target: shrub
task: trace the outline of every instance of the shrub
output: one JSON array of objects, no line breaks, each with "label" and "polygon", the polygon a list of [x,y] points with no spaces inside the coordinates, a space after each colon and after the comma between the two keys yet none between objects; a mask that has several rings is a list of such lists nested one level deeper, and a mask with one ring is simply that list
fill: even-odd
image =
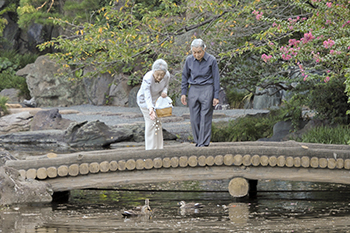
[{"label": "shrub", "polygon": [[0,91],[4,89],[10,88],[14,88],[20,90],[20,95],[28,99],[30,98],[30,94],[26,82],[26,78],[22,77],[16,75],[16,71],[26,66],[27,64],[32,63],[37,59],[37,55],[29,54],[22,55],[18,54],[14,51],[1,51],[0,64]]},{"label": "shrub", "polygon": [[212,142],[224,142],[247,141],[255,141],[261,138],[271,137],[273,134],[273,126],[281,119],[277,111],[270,110],[270,112],[267,116],[257,117],[247,116],[249,117],[242,117],[235,120],[231,120],[227,122],[213,122],[212,127]]},{"label": "shrub", "polygon": [[252,95],[250,95],[248,91],[240,91],[234,88],[226,88],[225,93],[226,91],[226,97],[228,102],[230,106],[230,108],[236,109],[240,109],[244,108],[245,103],[246,99],[248,102]]},{"label": "shrub", "polygon": [[324,120],[328,120],[332,123],[342,123],[346,124],[350,123],[350,120],[346,112],[350,108],[350,104],[348,102],[348,98],[345,92],[345,86],[344,84],[345,78],[341,79],[332,79],[326,83],[317,85],[311,90],[309,96],[309,107],[315,110],[318,118]]},{"label": "shrub", "polygon": [[350,145],[350,126],[348,125],[338,125],[334,127],[328,126],[324,126],[314,127],[304,134],[299,138],[295,139],[296,141],[308,143],[313,143],[334,144],[346,144]]},{"label": "shrub", "polygon": [[9,113],[7,108],[6,104],[8,100],[8,97],[0,96],[0,112],[2,111],[5,113],[3,114],[7,114]]}]

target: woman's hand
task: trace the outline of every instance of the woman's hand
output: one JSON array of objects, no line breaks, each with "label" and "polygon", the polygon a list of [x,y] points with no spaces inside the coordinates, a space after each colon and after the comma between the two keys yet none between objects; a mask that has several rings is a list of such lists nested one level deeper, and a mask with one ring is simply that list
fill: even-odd
[{"label": "woman's hand", "polygon": [[167,97],[167,93],[163,92],[162,91],[161,96],[162,98],[166,98]]},{"label": "woman's hand", "polygon": [[156,114],[154,110],[154,108],[150,108],[149,111],[149,115],[151,120],[155,120],[156,118]]}]

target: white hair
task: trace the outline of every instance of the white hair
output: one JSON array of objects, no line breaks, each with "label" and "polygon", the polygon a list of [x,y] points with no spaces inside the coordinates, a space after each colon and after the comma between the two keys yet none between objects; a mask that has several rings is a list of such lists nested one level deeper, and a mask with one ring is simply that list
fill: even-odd
[{"label": "white hair", "polygon": [[158,59],[153,63],[152,68],[152,70],[155,71],[160,70],[166,72],[167,72],[168,66],[166,62],[162,59]]},{"label": "white hair", "polygon": [[191,44],[191,50],[193,46],[194,47],[200,47],[204,50],[206,47],[206,45],[205,45],[203,40],[201,39],[194,39]]}]

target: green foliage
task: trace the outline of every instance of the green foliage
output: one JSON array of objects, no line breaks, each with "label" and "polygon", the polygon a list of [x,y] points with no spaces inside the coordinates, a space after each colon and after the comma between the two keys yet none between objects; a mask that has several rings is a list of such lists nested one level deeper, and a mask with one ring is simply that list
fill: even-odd
[{"label": "green foliage", "polygon": [[2,111],[5,113],[3,114],[7,114],[9,113],[7,108],[6,104],[8,100],[8,97],[0,96],[0,111]]},{"label": "green foliage", "polygon": [[[122,72],[130,76],[129,85],[138,84],[155,59],[162,58],[169,62],[170,71],[181,70],[184,59],[189,53],[189,45],[192,39],[199,37],[206,42],[208,52],[218,58],[222,86],[232,86],[254,93],[256,87],[267,88],[276,88],[280,90],[294,90],[296,84],[309,86],[310,92],[303,92],[306,101],[315,88],[321,92],[326,85],[318,86],[320,80],[325,80],[326,84],[333,79],[345,80],[345,91],[350,94],[350,70],[349,57],[350,29],[348,0],[342,0],[335,2],[317,1],[273,0],[213,1],[207,0],[195,1],[154,0],[114,1],[109,5],[100,2],[100,9],[94,10],[97,5],[91,0],[81,1],[81,5],[75,5],[73,1],[66,1],[63,10],[53,3],[52,9],[47,6],[39,8],[44,1],[21,0],[19,11],[21,20],[31,22],[41,14],[58,26],[65,30],[64,35],[39,45],[41,51],[53,46],[59,52],[51,55],[63,64],[71,67],[74,72],[93,65],[94,70],[79,77],[93,77],[100,73],[109,73],[113,75]],[[289,115],[290,119],[296,119],[300,112],[296,106],[290,108],[298,111]],[[316,111],[322,113],[324,106],[318,105]],[[55,13],[61,13],[65,11],[65,16],[54,16]],[[180,79],[181,75],[176,74],[174,79]],[[327,117],[337,117],[326,112]],[[173,81],[180,86],[180,80]],[[297,70],[292,76],[291,69]],[[85,9],[77,12],[73,9]],[[25,19],[25,14],[32,15]],[[75,19],[67,20],[74,15]],[[48,18],[48,14],[52,14],[52,18]],[[329,100],[320,102],[325,104]]]},{"label": "green foliage", "polygon": [[4,89],[10,88],[14,88],[20,90],[20,94],[25,98],[29,99],[30,97],[29,91],[26,82],[26,78],[22,77],[16,75],[16,71],[22,68],[28,64],[32,63],[37,59],[37,55],[28,54],[22,55],[18,54],[14,51],[1,51],[0,64],[0,91]]},{"label": "green foliage", "polygon": [[313,143],[334,144],[341,144],[350,145],[350,126],[348,125],[338,125],[334,127],[330,126],[321,126],[310,129],[309,131],[302,135],[300,139],[298,138],[294,140],[307,143]]},{"label": "green foliage", "polygon": [[346,113],[346,111],[350,109],[350,103],[347,102],[347,97],[345,93],[345,89],[344,80],[346,78],[340,78],[338,79],[333,79],[326,83],[321,83],[317,85],[310,91],[309,100],[309,107],[315,110],[318,118],[322,119],[326,119],[333,123],[346,123],[344,124],[350,123],[350,119]]},{"label": "green foliage", "polygon": [[53,25],[53,18],[61,18],[69,24],[73,23],[90,22],[94,20],[100,16],[94,12],[100,8],[100,7],[106,5],[111,1],[103,0],[99,1],[91,0],[83,0],[79,1],[71,0],[64,1],[46,0],[38,0],[34,1],[30,0],[19,0],[19,5],[17,11],[19,18],[18,23],[20,28],[24,29],[33,24],[34,23],[39,23],[45,25]]},{"label": "green foliage", "polygon": [[229,122],[213,122],[212,127],[212,142],[224,142],[247,141],[255,141],[261,138],[267,138],[273,136],[273,126],[280,120],[279,116],[276,112],[272,111],[268,116],[258,117],[250,117],[252,116],[238,118],[238,119],[227,121]]},{"label": "green foliage", "polygon": [[245,101],[249,101],[252,95],[247,91],[240,91],[232,87],[228,87],[230,88],[226,88],[226,97],[231,109],[239,109],[244,108]]},{"label": "green foliage", "polygon": [[299,129],[299,125],[301,120],[302,120],[302,113],[303,103],[304,99],[300,98],[300,95],[295,95],[288,101],[283,101],[283,104],[279,110],[279,114],[280,118],[284,121],[291,121],[292,125],[294,129],[295,130]]},{"label": "green foliage", "polygon": [[4,6],[0,9],[0,17],[1,15],[0,22],[0,36],[4,35],[3,34],[3,31],[5,27],[8,23],[6,19],[1,16],[7,13],[12,13],[16,12],[16,6],[17,8],[16,0],[9,0],[11,1],[7,1]]}]

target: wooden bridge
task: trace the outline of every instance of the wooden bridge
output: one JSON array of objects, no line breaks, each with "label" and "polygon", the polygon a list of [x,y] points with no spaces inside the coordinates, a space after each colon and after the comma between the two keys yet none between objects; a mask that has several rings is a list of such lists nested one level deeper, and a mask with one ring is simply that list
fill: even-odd
[{"label": "wooden bridge", "polygon": [[350,184],[350,146],[302,143],[292,141],[286,142],[252,142],[212,143],[209,147],[198,148],[191,144],[176,144],[167,146],[162,150],[153,150],[145,151],[143,147],[131,147],[127,148],[82,152],[67,154],[56,154],[50,153],[32,160],[7,160],[6,165],[18,169],[22,177],[30,179],[37,179],[50,184],[54,192],[69,191],[75,189],[98,188],[115,188],[123,184],[149,183],[175,181],[232,179],[227,189],[233,197],[242,197],[248,195],[250,181],[263,180],[268,179],[298,181],[324,182]]}]

